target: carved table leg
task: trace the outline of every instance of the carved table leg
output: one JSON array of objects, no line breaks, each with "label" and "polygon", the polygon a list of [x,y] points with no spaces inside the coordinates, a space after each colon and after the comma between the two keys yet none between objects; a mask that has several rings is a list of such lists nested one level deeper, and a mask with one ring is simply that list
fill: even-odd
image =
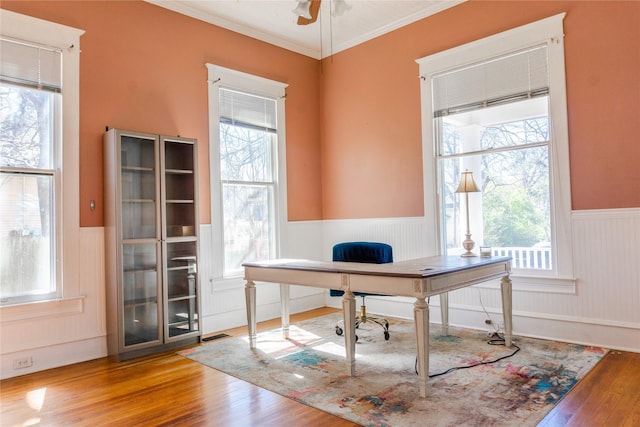
[{"label": "carved table leg", "polygon": [[355,318],[355,299],[354,294],[350,291],[345,291],[343,297],[343,313],[344,329],[345,341],[346,357],[348,364],[348,371],[351,376],[355,375]]},{"label": "carved table leg", "polygon": [[502,278],[501,283],[502,304],[503,312],[503,317],[505,328],[505,346],[510,347],[512,343],[512,283],[509,275],[507,275]]},{"label": "carved table leg", "polygon": [[449,321],[449,313],[448,296],[448,292],[445,292],[439,295],[440,303],[441,316],[442,326],[442,334],[446,336],[448,335]]},{"label": "carved table leg", "polygon": [[280,284],[281,313],[281,317],[283,338],[287,339],[289,338],[290,324],[290,286],[286,284]]},{"label": "carved table leg", "polygon": [[247,280],[245,287],[245,292],[247,315],[247,320],[249,341],[251,350],[256,348],[256,290],[254,282],[251,280]]},{"label": "carved table leg", "polygon": [[414,306],[414,314],[416,337],[418,374],[419,392],[420,397],[426,397],[427,393],[427,383],[429,372],[429,312],[425,297],[417,297]]}]

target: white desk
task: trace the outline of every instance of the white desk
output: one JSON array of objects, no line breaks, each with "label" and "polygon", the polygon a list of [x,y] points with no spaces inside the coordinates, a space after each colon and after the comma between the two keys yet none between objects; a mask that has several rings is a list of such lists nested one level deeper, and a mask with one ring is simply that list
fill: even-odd
[{"label": "white desk", "polygon": [[364,292],[398,296],[415,297],[414,311],[417,351],[419,392],[421,397],[426,397],[429,366],[429,314],[427,298],[434,295],[440,295],[443,328],[446,334],[448,323],[448,303],[447,292],[496,278],[501,278],[502,303],[505,329],[505,345],[511,347],[512,327],[512,290],[510,276],[510,257],[466,258],[453,256],[449,257],[433,257],[383,264],[373,264],[346,262],[326,262],[305,260],[283,259],[244,263],[246,285],[245,289],[249,338],[252,350],[256,347],[256,296],[255,281],[280,283],[283,337],[289,337],[289,284],[341,290],[345,292],[343,298],[344,335],[349,375],[355,375],[355,298],[353,292]]}]

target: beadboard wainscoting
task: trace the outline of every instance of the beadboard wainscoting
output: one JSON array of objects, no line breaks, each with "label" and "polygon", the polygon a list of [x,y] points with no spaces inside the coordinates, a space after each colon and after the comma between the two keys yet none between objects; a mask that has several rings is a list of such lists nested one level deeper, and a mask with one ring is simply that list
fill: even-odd
[{"label": "beadboard wainscoting", "polygon": [[[57,300],[0,308],[0,378],[2,379],[107,356],[106,337],[106,323],[104,227],[79,228],[78,239],[78,252],[80,258],[78,276],[78,289],[65,289],[65,295],[61,300]],[[17,363],[26,360],[24,364]]]},{"label": "beadboard wainscoting", "polygon": [[[640,352],[640,209],[617,209],[611,210],[575,211],[572,215],[575,289],[571,291],[543,284],[537,290],[534,279],[528,278],[524,284],[518,277],[513,277],[513,300],[514,332],[520,335],[607,347]],[[333,243],[348,240],[375,240],[392,244],[396,261],[433,255],[431,244],[421,242],[421,236],[429,236],[427,225],[413,219],[386,220],[361,220],[325,221],[323,225],[324,252],[328,254]],[[478,285],[449,293],[450,324],[477,329],[489,329],[485,322],[489,317],[495,326],[501,323],[501,303],[499,287],[490,285]],[[367,312],[412,319],[413,313],[413,300],[382,297],[367,297]],[[340,298],[327,298],[327,305],[340,308]],[[431,321],[440,322],[439,308],[430,311]],[[429,302],[432,307],[438,308],[439,302],[437,298]]]},{"label": "beadboard wainscoting", "polygon": [[[199,275],[201,282],[201,294],[203,333],[206,334],[247,324],[244,287],[245,283],[242,277],[223,278],[216,274],[216,261],[211,254],[220,253],[213,248],[214,242],[211,225],[200,225],[200,264]],[[322,251],[322,231],[323,223],[319,221],[307,221],[303,222],[289,222],[282,234],[280,257],[289,258],[324,259]],[[257,287],[257,300],[256,315],[258,321],[266,320],[281,316],[279,285],[264,283]],[[290,292],[291,312],[295,313],[325,306],[325,294],[320,290],[308,287],[292,286]]]},{"label": "beadboard wainscoting", "polygon": [[[514,330],[517,334],[640,352],[640,208],[573,212],[572,219],[575,276],[576,283],[574,292],[554,292],[543,286],[537,291],[529,284],[522,288],[514,278]],[[40,306],[0,308],[0,379],[106,356],[104,228],[80,228],[78,252],[81,256],[79,291],[61,301]],[[428,256],[436,254],[435,238],[432,228],[424,218],[398,218],[288,222],[283,235],[281,257],[330,260],[332,245],[342,241],[365,240],[387,242],[393,246],[395,261]],[[213,241],[210,225],[200,225],[200,276],[201,284],[203,333],[209,333],[247,324],[243,278],[223,279],[214,276]],[[501,304],[499,291],[493,286],[477,286],[450,293],[450,324],[486,330],[485,320],[490,317],[496,325],[500,323]],[[330,298],[327,291],[306,287],[291,286],[291,309],[293,313],[324,306],[340,307],[340,298]],[[368,297],[367,302],[368,312],[404,318],[413,318],[413,302],[411,298]],[[279,286],[261,283],[258,287],[258,321],[280,316]],[[430,300],[432,321],[440,322],[438,297]],[[27,359],[32,366],[15,368],[14,364]]]}]

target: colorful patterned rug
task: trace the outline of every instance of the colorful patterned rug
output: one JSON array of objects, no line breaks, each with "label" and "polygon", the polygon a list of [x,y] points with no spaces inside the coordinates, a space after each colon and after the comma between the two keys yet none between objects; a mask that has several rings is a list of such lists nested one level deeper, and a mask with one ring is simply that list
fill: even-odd
[{"label": "colorful patterned rug", "polygon": [[[382,329],[372,324],[365,324],[357,330],[359,339],[356,345],[356,377],[346,375],[344,338],[335,334],[335,324],[342,314],[332,314],[291,325],[290,340],[284,340],[279,329],[258,334],[257,350],[250,351],[247,337],[217,340],[180,352],[184,356],[243,380],[365,426],[534,426],[606,353],[605,349],[515,336],[514,343],[521,349],[514,355],[494,363],[456,370],[429,379],[427,399],[419,398],[415,365],[416,354],[413,322],[389,318],[391,339],[384,341]],[[488,343],[488,332],[450,327],[448,335],[443,336],[439,325],[431,325],[430,376],[455,368],[498,359],[513,353],[515,349]]]}]

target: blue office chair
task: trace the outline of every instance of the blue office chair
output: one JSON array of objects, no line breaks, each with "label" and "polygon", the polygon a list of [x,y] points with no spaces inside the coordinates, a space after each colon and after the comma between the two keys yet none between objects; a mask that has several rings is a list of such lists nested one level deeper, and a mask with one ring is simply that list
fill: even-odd
[{"label": "blue office chair", "polygon": [[[366,242],[347,242],[336,244],[333,248],[333,261],[371,263],[380,264],[393,262],[392,247],[386,243]],[[372,317],[367,316],[366,312],[365,297],[372,295],[381,295],[368,293],[354,292],[355,296],[362,297],[362,302],[360,314],[356,318],[355,328],[357,328],[362,324],[369,322],[377,324],[383,328],[385,340],[389,340],[390,336],[388,331],[389,325],[388,321],[384,318]],[[341,319],[336,326],[335,329],[337,335],[342,335],[344,331],[341,325],[343,321]],[[329,295],[333,297],[343,296],[344,292],[339,290],[331,290]],[[356,335],[356,342],[358,338]]]}]

